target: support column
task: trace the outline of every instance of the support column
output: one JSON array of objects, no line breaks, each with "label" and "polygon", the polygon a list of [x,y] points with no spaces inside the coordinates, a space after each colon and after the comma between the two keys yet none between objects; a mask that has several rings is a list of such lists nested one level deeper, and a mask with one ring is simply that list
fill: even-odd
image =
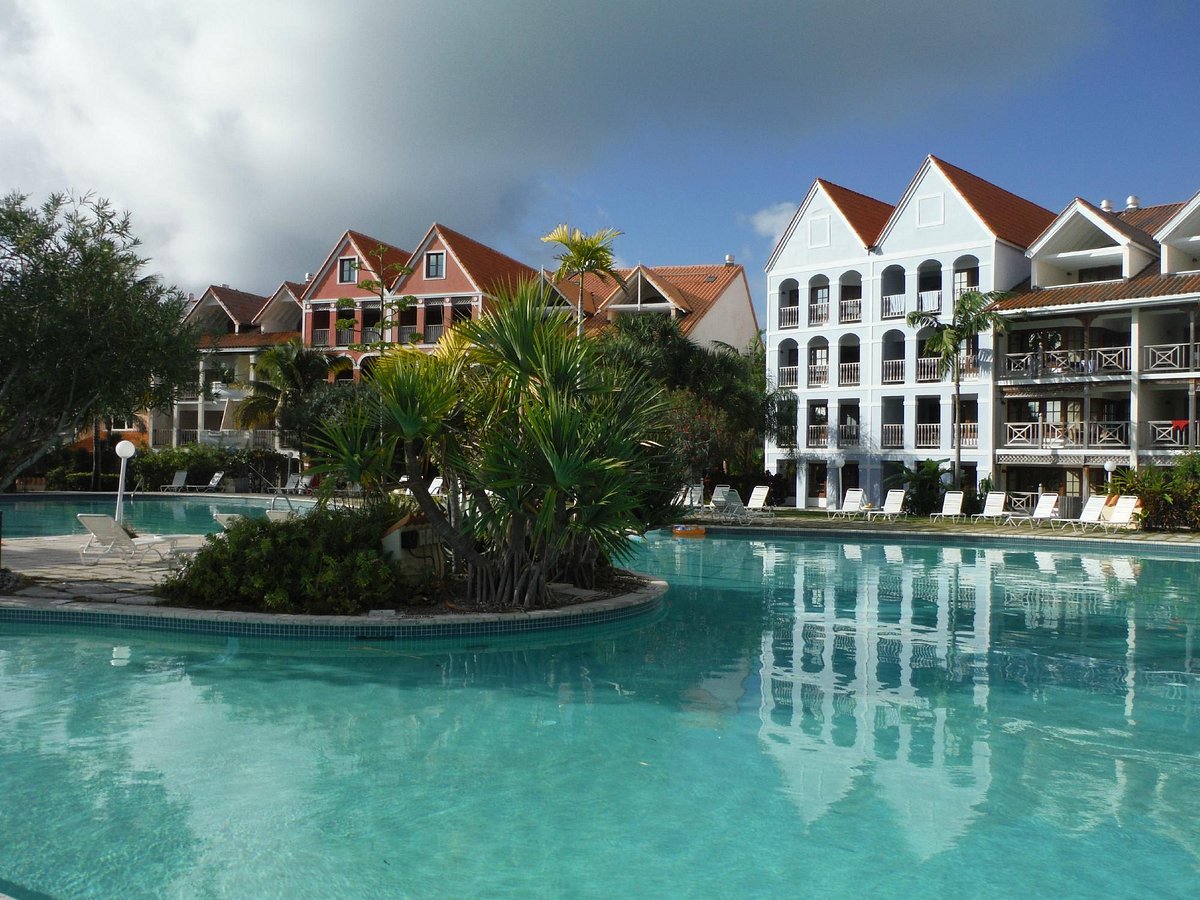
[{"label": "support column", "polygon": [[1129,465],[1136,469],[1138,465],[1140,442],[1139,427],[1142,420],[1141,411],[1141,392],[1140,367],[1142,343],[1140,333],[1140,308],[1134,307],[1131,311],[1130,338],[1130,367],[1131,371],[1130,402]]}]

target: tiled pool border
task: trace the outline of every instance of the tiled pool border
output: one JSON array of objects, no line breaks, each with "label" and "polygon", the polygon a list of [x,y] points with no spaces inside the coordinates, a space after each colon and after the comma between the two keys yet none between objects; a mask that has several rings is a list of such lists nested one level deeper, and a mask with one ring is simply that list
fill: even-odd
[{"label": "tiled pool border", "polygon": [[433,639],[489,638],[556,631],[627,622],[660,610],[667,587],[666,581],[651,579],[645,586],[633,592],[563,608],[514,613],[453,614],[421,616],[319,616],[268,614],[127,605],[84,601],[54,602],[17,596],[0,598],[0,622],[62,625],[177,632],[224,636],[308,640],[363,641],[427,641]]}]

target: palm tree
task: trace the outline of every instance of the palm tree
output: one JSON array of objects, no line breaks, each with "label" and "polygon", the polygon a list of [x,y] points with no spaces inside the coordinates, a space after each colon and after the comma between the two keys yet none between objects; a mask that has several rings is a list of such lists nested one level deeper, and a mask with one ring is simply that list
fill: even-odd
[{"label": "palm tree", "polygon": [[583,323],[584,278],[589,274],[596,275],[603,283],[611,278],[622,284],[621,276],[616,272],[614,254],[611,246],[614,239],[623,233],[618,230],[607,227],[589,235],[577,228],[573,230],[565,223],[559,225],[551,232],[540,239],[544,242],[558,244],[563,250],[554,257],[560,264],[553,277],[557,280],[567,280],[576,276],[580,284],[576,314],[576,337],[583,337]]},{"label": "palm tree", "polygon": [[308,407],[317,391],[328,382],[329,375],[350,369],[354,363],[347,357],[337,357],[304,346],[298,337],[269,349],[258,358],[256,373],[259,377],[250,383],[250,394],[237,410],[237,421],[244,428],[271,427],[294,430],[296,437],[294,445],[303,457],[310,417]]},{"label": "palm tree", "polygon": [[954,393],[952,436],[955,451],[953,465],[953,483],[956,489],[961,488],[961,436],[958,432],[961,419],[961,379],[963,358],[968,342],[986,332],[1002,333],[1007,329],[1008,319],[992,308],[996,302],[1008,296],[1007,292],[970,290],[964,292],[954,299],[951,321],[943,322],[937,312],[915,311],[906,316],[906,324],[912,328],[931,328],[933,333],[926,342],[925,349],[937,356],[939,376],[943,378],[948,374],[953,377]]}]

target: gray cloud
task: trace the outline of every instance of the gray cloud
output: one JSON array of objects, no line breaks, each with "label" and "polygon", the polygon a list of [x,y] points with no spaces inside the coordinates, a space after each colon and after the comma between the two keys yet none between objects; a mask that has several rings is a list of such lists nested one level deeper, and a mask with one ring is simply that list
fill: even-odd
[{"label": "gray cloud", "polygon": [[1090,40],[1097,14],[1085,0],[939,3],[925,0],[797,0],[735,3],[699,0],[365,2],[335,5],[307,0],[284,2],[165,4],[155,0],[85,3],[74,0],[0,0],[0,113],[0,167],[21,190],[94,189],[131,211],[157,269],[187,288],[218,281],[264,291],[315,266],[335,236],[348,226],[409,246],[437,219],[514,252],[535,246],[535,234],[519,234],[532,210],[553,204],[546,192],[603,164],[606,150],[645,134],[656,136],[646,166],[671,166],[661,150],[721,133],[754,142],[819,140],[819,129],[840,120],[879,121],[880,135],[952,96],[1011,79],[1030,79],[1051,59]]}]

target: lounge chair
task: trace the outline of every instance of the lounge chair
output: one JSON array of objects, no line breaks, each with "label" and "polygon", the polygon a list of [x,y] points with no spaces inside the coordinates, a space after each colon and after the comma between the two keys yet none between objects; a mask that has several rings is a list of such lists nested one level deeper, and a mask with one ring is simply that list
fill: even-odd
[{"label": "lounge chair", "polygon": [[220,484],[225,474],[223,470],[215,472],[208,483],[204,485],[195,486],[187,489],[194,492],[214,492]]},{"label": "lounge chair", "polygon": [[746,503],[746,507],[756,518],[773,518],[775,515],[775,511],[766,505],[770,489],[769,485],[761,485],[755,487],[752,491],[749,499]]},{"label": "lounge chair", "polygon": [[182,491],[186,488],[187,470],[177,470],[174,474],[172,482],[161,486],[159,491],[168,492],[178,492]]},{"label": "lounge chair", "polygon": [[1090,527],[1100,528],[1102,522],[1102,518],[1107,501],[1107,497],[1102,494],[1094,494],[1089,497],[1080,513],[1079,517],[1074,519],[1066,518],[1053,518],[1050,522],[1052,527],[1061,527],[1064,531],[1069,526],[1075,532],[1085,532]]},{"label": "lounge chair", "polygon": [[1055,517],[1059,498],[1057,493],[1042,493],[1039,497],[1033,512],[1024,516],[1011,513],[1004,519],[1004,524],[1018,527],[1027,522],[1033,527],[1038,526],[1043,523],[1052,521]]},{"label": "lounge chair", "polygon": [[736,490],[730,489],[724,493],[724,502],[719,517],[720,521],[730,524],[749,524],[754,517],[744,504]]},{"label": "lounge chair", "polygon": [[841,509],[827,509],[827,513],[830,518],[844,517],[849,518],[854,518],[863,511],[862,507],[864,492],[862,488],[850,488],[844,494]]},{"label": "lounge chair", "polygon": [[905,497],[905,491],[901,489],[893,489],[888,491],[883,506],[879,509],[865,511],[865,515],[868,522],[877,518],[893,521],[904,514],[902,510]]},{"label": "lounge chair", "polygon": [[1136,517],[1137,513],[1136,509],[1139,499],[1136,495],[1120,495],[1115,504],[1109,510],[1108,518],[1101,518],[1098,526],[1108,533],[1112,530],[1127,528],[1138,528]]},{"label": "lounge chair", "polygon": [[313,489],[312,486],[314,479],[314,475],[301,475],[294,493],[298,494],[311,494]]},{"label": "lounge chair", "polygon": [[151,535],[132,538],[114,518],[106,514],[78,513],[77,518],[89,534],[89,539],[80,549],[81,563],[90,558],[99,563],[101,557],[119,558],[129,564],[141,563],[152,552],[164,562],[176,552],[175,543],[176,539]]},{"label": "lounge chair", "polygon": [[267,509],[265,512],[267,519],[272,522],[281,522],[299,514],[292,509]]},{"label": "lounge chair", "polygon": [[272,493],[282,494],[295,493],[299,484],[301,476],[299,473],[291,473],[288,477],[285,483],[281,486],[272,487]]},{"label": "lounge chair", "polygon": [[944,497],[941,511],[930,515],[931,521],[937,519],[948,519],[954,523],[960,518],[965,518],[962,512],[962,508],[964,497],[964,491],[947,491]]},{"label": "lounge chair", "polygon": [[1006,491],[991,491],[986,494],[983,511],[970,517],[976,523],[989,520],[998,525],[1005,516],[1004,508],[1006,501]]},{"label": "lounge chair", "polygon": [[730,485],[718,485],[714,487],[709,503],[700,510],[700,515],[715,519],[721,519],[725,507],[727,494],[731,491]]},{"label": "lounge chair", "polygon": [[442,496],[444,488],[444,480],[442,476],[435,476],[428,486],[428,492],[431,496],[436,497]]},{"label": "lounge chair", "polygon": [[245,517],[240,514],[214,513],[213,518],[221,526],[223,530],[227,531],[235,524]]}]

